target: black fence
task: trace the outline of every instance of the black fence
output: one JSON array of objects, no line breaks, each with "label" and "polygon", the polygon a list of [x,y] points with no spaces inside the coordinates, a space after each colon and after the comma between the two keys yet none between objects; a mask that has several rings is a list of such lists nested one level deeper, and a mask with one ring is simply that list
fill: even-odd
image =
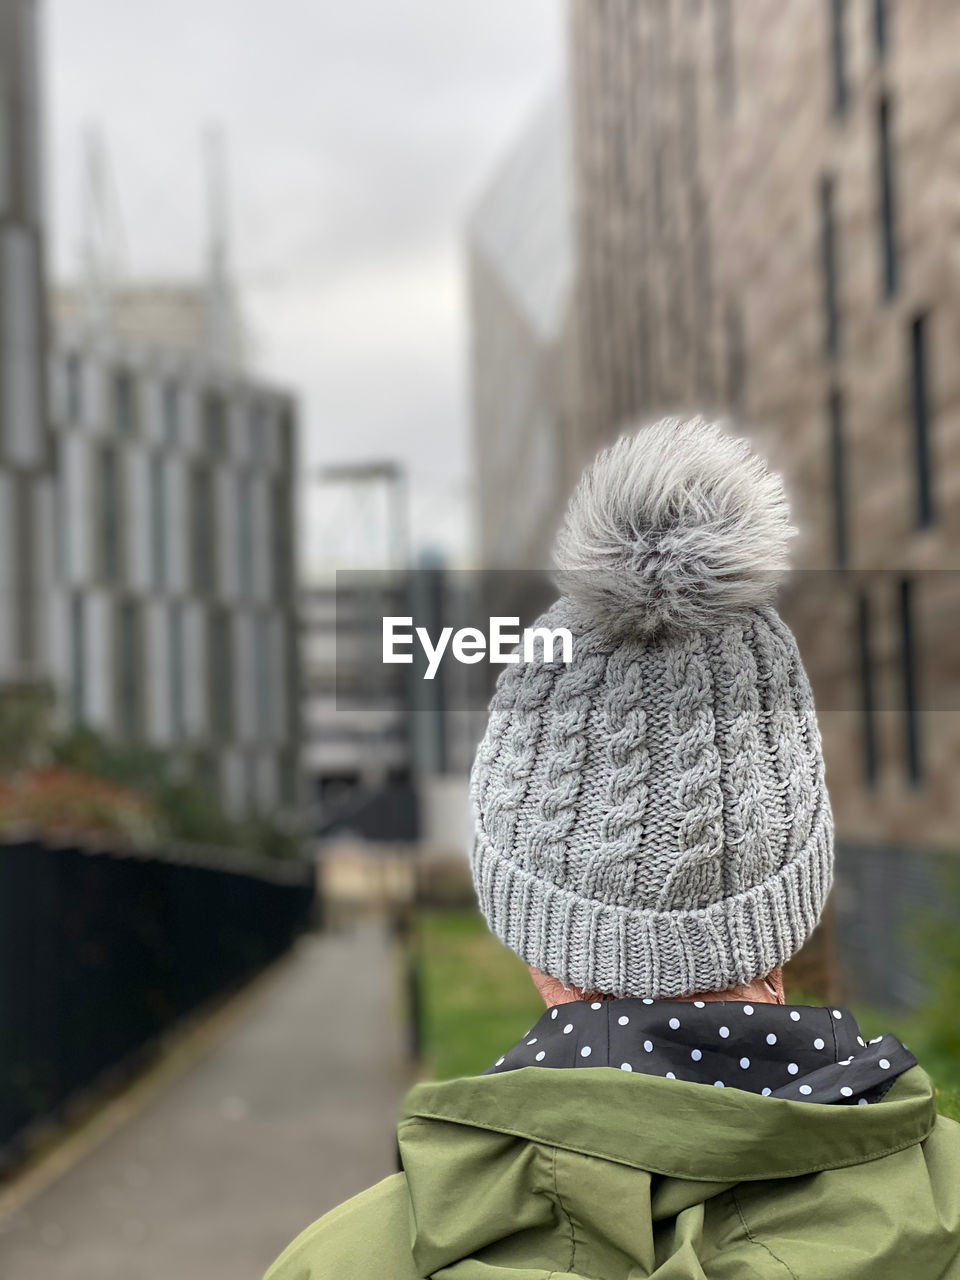
[{"label": "black fence", "polygon": [[310,921],[314,895],[313,868],[290,864],[262,867],[184,851],[168,856],[127,856],[72,847],[55,847],[32,841],[0,844],[0,1164],[17,1157],[20,1138],[36,1120],[56,1116],[66,1102],[111,1071],[136,1062],[167,1028],[192,1010],[243,982],[281,953]]}]

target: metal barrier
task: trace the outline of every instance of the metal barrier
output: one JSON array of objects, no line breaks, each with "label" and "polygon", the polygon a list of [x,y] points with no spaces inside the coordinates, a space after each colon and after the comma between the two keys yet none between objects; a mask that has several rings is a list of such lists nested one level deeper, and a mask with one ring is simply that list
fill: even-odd
[{"label": "metal barrier", "polygon": [[302,865],[253,866],[214,852],[180,849],[163,856],[53,846],[32,839],[0,844],[0,1164],[17,1156],[17,1139],[35,1120],[56,1116],[67,1101],[111,1070],[131,1063],[176,1020],[248,978],[281,953],[309,923],[314,896],[313,868]]}]

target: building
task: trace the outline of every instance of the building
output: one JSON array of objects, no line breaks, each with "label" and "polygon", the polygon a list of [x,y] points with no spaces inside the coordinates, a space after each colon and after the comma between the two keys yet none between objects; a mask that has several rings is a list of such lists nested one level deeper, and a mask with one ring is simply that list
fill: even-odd
[{"label": "building", "polygon": [[[783,607],[797,634],[816,690],[838,830],[848,843],[955,846],[960,804],[952,778],[960,755],[960,688],[953,640],[960,590],[953,571],[960,549],[960,371],[951,356],[960,336],[959,89],[950,56],[960,32],[960,12],[943,0],[895,6],[888,0],[836,0],[788,6],[774,0],[570,0],[568,40],[575,222],[575,382],[554,385],[568,407],[565,449],[578,463],[631,424],[674,410],[729,414],[787,474],[801,535]],[[516,438],[500,444],[480,398],[474,414],[482,486],[498,486],[497,458],[514,454],[526,483],[537,415],[524,413],[530,383],[518,378],[500,390],[513,403],[497,410]],[[493,492],[482,500],[499,513],[498,546],[515,548],[517,565],[533,564],[527,513]],[[481,389],[505,366],[483,331],[490,324],[474,303],[474,379]],[[565,494],[537,520],[551,531]],[[522,197],[526,179],[514,176],[514,198]]]},{"label": "building", "polygon": [[[214,359],[193,331],[195,307],[153,287],[139,301],[128,286],[118,315],[136,317],[136,324],[90,323],[88,314],[61,297],[52,357],[52,419],[57,451],[57,612],[55,666],[61,701],[73,723],[91,727],[116,740],[174,751],[218,793],[227,809],[236,815],[265,814],[297,800],[299,691],[294,530],[295,404],[288,394],[253,380],[241,369]],[[159,317],[156,338],[151,339],[151,318]]]},{"label": "building", "polygon": [[481,561],[487,569],[546,568],[554,520],[578,461],[571,461],[568,434],[576,422],[570,411],[574,402],[573,318],[575,254],[569,111],[564,92],[558,88],[534,115],[491,178],[471,214],[466,232],[471,332],[472,399]]},{"label": "building", "polygon": [[43,208],[40,166],[37,9],[36,0],[0,0],[0,611],[0,688],[45,686],[51,677],[49,612],[53,582],[52,541],[52,447],[46,404],[45,323],[43,300]]},{"label": "building", "polygon": [[381,662],[380,617],[405,613],[406,583],[404,574],[366,570],[305,588],[301,598],[304,684],[303,701],[303,760],[311,829],[319,833],[348,832],[374,839],[412,840],[417,832],[416,809],[412,786],[408,668]]}]

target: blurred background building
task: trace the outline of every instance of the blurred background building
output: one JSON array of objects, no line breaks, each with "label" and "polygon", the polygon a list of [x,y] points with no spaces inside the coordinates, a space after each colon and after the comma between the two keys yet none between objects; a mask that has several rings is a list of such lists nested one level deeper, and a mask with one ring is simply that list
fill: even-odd
[{"label": "blurred background building", "polygon": [[[126,289],[118,322],[96,323],[59,316],[55,334],[52,410],[59,458],[57,519],[60,573],[57,680],[72,720],[123,742],[175,750],[218,793],[231,814],[266,813],[295,803],[297,793],[298,643],[293,519],[295,406],[289,395],[255,381],[240,368],[220,369],[192,330],[195,312],[177,294],[184,332],[170,331],[170,292]],[[156,303],[157,335],[150,335],[151,303]],[[122,322],[135,315],[132,333]]]},{"label": "blurred background building", "polygon": [[576,427],[574,320],[575,238],[569,105],[564,87],[560,85],[527,126],[495,172],[469,218],[466,235],[471,336],[472,396],[480,554],[484,567],[496,570],[547,564],[553,522],[573,479],[570,438]]},{"label": "blurred background building", "polygon": [[[559,136],[556,107],[544,112],[520,138],[470,222],[474,423],[486,563],[542,566],[570,484],[583,463],[628,425],[677,410],[730,415],[786,473],[801,534],[782,608],[796,631],[817,695],[841,850],[837,904],[861,901],[872,874],[883,896],[930,902],[938,892],[918,850],[954,848],[960,807],[953,781],[960,753],[956,628],[960,618],[960,521],[952,495],[960,480],[960,385],[952,353],[960,337],[960,229],[956,155],[960,147],[960,91],[950,53],[960,35],[960,13],[950,4],[893,5],[889,0],[830,0],[810,6],[723,1],[662,4],[654,0],[570,0],[568,38],[569,190],[554,178],[552,213],[573,209],[572,247],[559,253],[556,236],[532,233],[550,185],[544,176]],[[516,274],[527,232],[558,274],[572,278],[561,344],[557,291],[549,336],[515,319],[522,293]],[[513,210],[523,230],[497,242]]]},{"label": "blurred background building", "polygon": [[51,525],[53,478],[51,436],[46,408],[46,370],[43,225],[40,158],[37,9],[32,0],[0,4],[0,611],[0,684],[5,688],[42,685],[50,679],[50,606],[53,577]]}]

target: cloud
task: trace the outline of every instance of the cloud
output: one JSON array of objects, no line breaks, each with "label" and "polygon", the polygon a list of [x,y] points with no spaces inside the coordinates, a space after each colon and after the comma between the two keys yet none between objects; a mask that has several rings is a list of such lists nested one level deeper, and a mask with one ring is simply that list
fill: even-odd
[{"label": "cloud", "polygon": [[98,120],[107,134],[134,272],[188,274],[201,261],[204,230],[200,135],[207,122],[221,121],[229,141],[235,260],[265,373],[294,385],[302,394],[307,462],[352,456],[395,456],[407,462],[414,476],[464,478],[468,468],[464,318],[458,242],[463,215],[491,166],[553,78],[559,57],[560,0],[270,0],[51,0],[47,11],[52,259],[61,276],[74,270],[79,239],[80,132],[83,121]]}]

